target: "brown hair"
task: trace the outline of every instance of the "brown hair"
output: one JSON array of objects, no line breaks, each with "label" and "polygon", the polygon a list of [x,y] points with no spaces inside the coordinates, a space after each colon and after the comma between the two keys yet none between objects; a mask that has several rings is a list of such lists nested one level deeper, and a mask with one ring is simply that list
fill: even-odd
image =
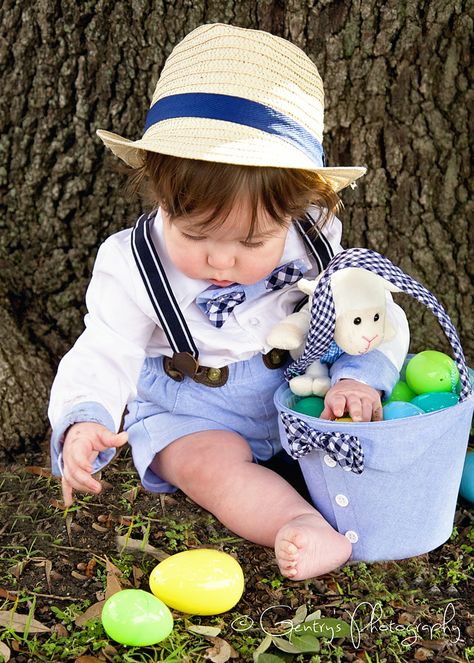
[{"label": "brown hair", "polygon": [[307,170],[283,168],[246,166],[203,161],[147,152],[143,167],[128,171],[127,193],[141,196],[150,207],[162,206],[171,218],[194,215],[204,215],[199,227],[217,226],[224,222],[236,199],[245,192],[250,203],[252,218],[248,238],[257,230],[257,213],[261,206],[278,225],[287,225],[286,217],[301,218],[310,205],[317,205],[320,209],[318,224],[319,231],[340,206],[340,199],[326,180],[317,173]]}]

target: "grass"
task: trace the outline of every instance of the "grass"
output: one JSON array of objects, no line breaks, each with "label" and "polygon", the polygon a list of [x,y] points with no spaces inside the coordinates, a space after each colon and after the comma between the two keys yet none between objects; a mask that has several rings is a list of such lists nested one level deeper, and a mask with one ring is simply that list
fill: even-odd
[{"label": "grass", "polygon": [[[83,496],[67,511],[60,510],[58,484],[48,476],[36,476],[17,468],[1,475],[2,543],[0,558],[0,614],[4,620],[0,629],[0,662],[6,652],[24,662],[76,661],[82,656],[93,657],[86,662],[109,661],[113,663],[168,661],[196,663],[209,660],[260,663],[335,663],[349,661],[372,663],[407,663],[418,660],[474,662],[474,642],[472,588],[474,576],[474,518],[466,503],[460,504],[451,541],[432,553],[408,560],[378,564],[352,563],[319,579],[294,583],[283,578],[275,565],[271,551],[249,544],[226,530],[212,517],[180,494],[158,497],[142,492],[126,457],[106,471],[105,478],[114,486],[101,496]],[[190,616],[174,612],[174,628],[170,636],[153,647],[126,647],[109,639],[97,616],[82,625],[80,615],[103,598],[109,586],[111,567],[119,585],[146,588],[149,574],[158,561],[151,553],[170,554],[203,545],[215,547],[237,556],[244,570],[247,585],[242,599],[231,612],[211,617]],[[50,630],[37,633],[42,624]]]}]

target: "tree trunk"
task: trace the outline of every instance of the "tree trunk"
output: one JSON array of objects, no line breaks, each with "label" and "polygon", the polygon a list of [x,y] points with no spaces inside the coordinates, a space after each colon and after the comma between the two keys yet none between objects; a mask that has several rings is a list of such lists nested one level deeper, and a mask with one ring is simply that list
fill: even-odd
[{"label": "tree trunk", "polygon": [[[131,224],[139,211],[138,203],[125,202],[114,157],[107,155],[94,130],[109,129],[131,138],[139,138],[156,79],[167,55],[183,36],[202,23],[218,21],[267,30],[294,41],[316,62],[326,86],[326,151],[331,165],[368,165],[368,174],[356,189],[343,192],[345,245],[366,246],[382,252],[437,294],[456,323],[469,358],[473,358],[470,279],[473,268],[468,253],[468,214],[472,212],[468,115],[472,102],[469,77],[473,4],[467,0],[427,0],[421,3],[396,0],[249,1],[209,0],[205,2],[133,0],[88,0],[78,3],[73,0],[4,0],[0,9],[1,25],[0,58],[2,89],[0,112],[2,166],[0,172],[3,212],[0,223],[0,264],[2,273],[0,379],[0,445],[15,450],[47,433],[46,397],[56,363],[83,329],[84,296],[97,248],[108,235]],[[447,347],[431,314],[412,301],[404,301],[412,325],[412,350]]]}]

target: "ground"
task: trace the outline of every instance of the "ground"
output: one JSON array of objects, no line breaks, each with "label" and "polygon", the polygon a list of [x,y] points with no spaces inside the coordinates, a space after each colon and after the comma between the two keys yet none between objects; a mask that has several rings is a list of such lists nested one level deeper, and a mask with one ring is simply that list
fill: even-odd
[{"label": "ground", "polygon": [[[50,474],[45,444],[39,451],[17,458],[16,464],[2,468],[0,479],[0,660],[21,663],[44,661],[111,662],[143,662],[256,661],[260,663],[348,661],[382,662],[429,661],[474,661],[474,514],[471,506],[460,497],[452,539],[435,551],[413,559],[379,564],[350,563],[333,573],[311,581],[294,582],[281,578],[271,550],[250,544],[235,536],[182,494],[155,495],[142,491],[127,449],[103,472],[104,490],[100,496],[82,496],[68,512],[62,508],[59,484]],[[168,554],[203,546],[226,551],[238,559],[245,575],[245,592],[233,610],[215,617],[187,616],[174,611],[175,627],[169,638],[152,647],[133,648],[114,643],[105,635],[98,616],[103,599],[121,587],[138,587],[148,590],[149,572]],[[92,620],[82,616],[88,607]]]}]

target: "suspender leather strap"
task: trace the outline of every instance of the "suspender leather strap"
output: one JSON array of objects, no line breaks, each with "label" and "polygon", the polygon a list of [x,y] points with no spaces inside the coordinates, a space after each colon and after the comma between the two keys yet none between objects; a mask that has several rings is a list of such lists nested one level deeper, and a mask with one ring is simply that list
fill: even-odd
[{"label": "suspender leather strap", "polygon": [[[140,274],[161,326],[174,353],[172,360],[173,367],[188,376],[195,377],[199,369],[199,353],[185,320],[173,293],[162,264],[151,238],[151,225],[156,213],[152,212],[148,215],[144,214],[138,219],[132,231],[131,238],[132,251]],[[296,221],[295,224],[307,247],[314,257],[320,272],[325,268],[334,254],[328,241],[321,233],[311,232],[316,225],[315,220],[307,213],[304,218]]]}]

